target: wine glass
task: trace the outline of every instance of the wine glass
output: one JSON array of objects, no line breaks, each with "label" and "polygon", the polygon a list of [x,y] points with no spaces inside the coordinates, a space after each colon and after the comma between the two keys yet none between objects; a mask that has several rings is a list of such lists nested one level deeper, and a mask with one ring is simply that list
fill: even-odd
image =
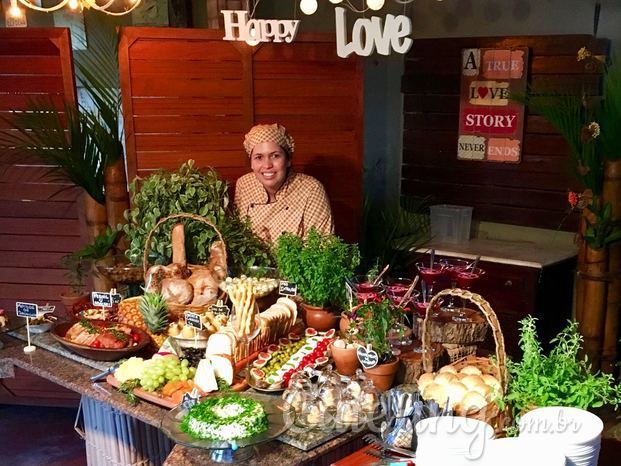
[{"label": "wine glass", "polygon": [[[467,290],[471,290],[473,285],[480,280],[483,275],[485,275],[485,271],[479,267],[472,269],[466,269],[459,271],[456,275],[457,287]],[[454,315],[454,320],[458,322],[468,321],[464,313],[460,311],[455,317]],[[462,307],[465,308],[465,299],[462,299]]]},{"label": "wine glass", "polygon": [[[443,270],[443,277],[446,281],[450,283],[451,290],[455,288],[457,284],[457,275],[461,272],[467,269],[467,268],[470,263],[469,261],[461,259],[444,259],[445,268]],[[450,296],[447,304],[442,308],[452,313],[457,306],[455,303],[454,297]]]},{"label": "wine glass", "polygon": [[348,282],[357,298],[359,304],[365,302],[378,300],[384,292],[384,288],[381,279],[377,284],[366,275],[357,275],[348,280]]},{"label": "wine glass", "polygon": [[431,296],[433,296],[433,288],[442,277],[445,266],[443,262],[436,261],[432,263],[428,262],[418,262],[415,264],[419,272],[422,281],[426,288],[426,292],[423,297],[424,300],[431,300]]}]

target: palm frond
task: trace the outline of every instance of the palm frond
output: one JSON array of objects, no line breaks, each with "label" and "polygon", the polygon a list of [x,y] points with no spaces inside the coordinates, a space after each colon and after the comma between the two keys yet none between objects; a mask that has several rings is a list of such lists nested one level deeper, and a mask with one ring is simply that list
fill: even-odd
[{"label": "palm frond", "polygon": [[106,130],[98,134],[98,143],[106,157],[106,164],[114,163],[122,153],[122,133],[119,123],[119,117],[121,109],[121,96],[118,69],[118,42],[119,38],[115,28],[115,24],[106,22],[89,34],[89,43],[88,50],[77,55],[75,64],[79,81],[87,93],[94,106],[94,111],[87,105],[82,105],[82,111],[91,113],[96,120],[93,125],[101,126]]},{"label": "palm frond", "polygon": [[23,156],[33,155],[51,166],[48,175],[52,180],[69,181],[85,189],[91,197],[100,203],[104,203],[103,162],[99,148],[90,131],[88,119],[69,103],[65,103],[61,112],[56,108],[49,98],[40,98],[30,102],[27,111],[13,114],[12,118],[3,118],[16,130],[0,133],[0,145],[3,155],[8,154],[3,163],[11,163]]}]

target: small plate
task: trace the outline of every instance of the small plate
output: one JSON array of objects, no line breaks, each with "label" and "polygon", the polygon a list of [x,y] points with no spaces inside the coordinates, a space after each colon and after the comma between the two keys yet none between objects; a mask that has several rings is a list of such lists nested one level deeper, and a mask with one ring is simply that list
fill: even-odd
[{"label": "small plate", "polygon": [[268,393],[280,393],[284,392],[285,388],[261,388],[256,386],[248,380],[248,385],[253,389],[259,392]]}]

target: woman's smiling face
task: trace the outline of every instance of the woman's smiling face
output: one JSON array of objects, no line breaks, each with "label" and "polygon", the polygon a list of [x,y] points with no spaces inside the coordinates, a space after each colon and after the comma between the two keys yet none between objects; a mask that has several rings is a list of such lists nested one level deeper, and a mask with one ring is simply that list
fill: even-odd
[{"label": "woman's smiling face", "polygon": [[257,179],[264,187],[272,200],[274,194],[278,191],[285,181],[287,174],[287,170],[290,166],[290,161],[285,151],[278,145],[272,142],[263,142],[258,144],[254,147],[250,157],[251,163],[251,168]]}]

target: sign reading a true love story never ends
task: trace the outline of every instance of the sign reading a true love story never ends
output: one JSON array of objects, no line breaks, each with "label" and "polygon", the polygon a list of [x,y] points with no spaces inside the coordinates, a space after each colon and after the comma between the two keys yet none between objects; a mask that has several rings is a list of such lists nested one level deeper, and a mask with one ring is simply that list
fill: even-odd
[{"label": "sign reading a true love story never ends", "polygon": [[524,105],[511,99],[511,94],[525,94],[527,79],[528,48],[520,47],[511,49],[466,49],[462,50],[459,126],[457,158],[463,160],[509,163],[519,163],[521,158],[523,133]]}]

